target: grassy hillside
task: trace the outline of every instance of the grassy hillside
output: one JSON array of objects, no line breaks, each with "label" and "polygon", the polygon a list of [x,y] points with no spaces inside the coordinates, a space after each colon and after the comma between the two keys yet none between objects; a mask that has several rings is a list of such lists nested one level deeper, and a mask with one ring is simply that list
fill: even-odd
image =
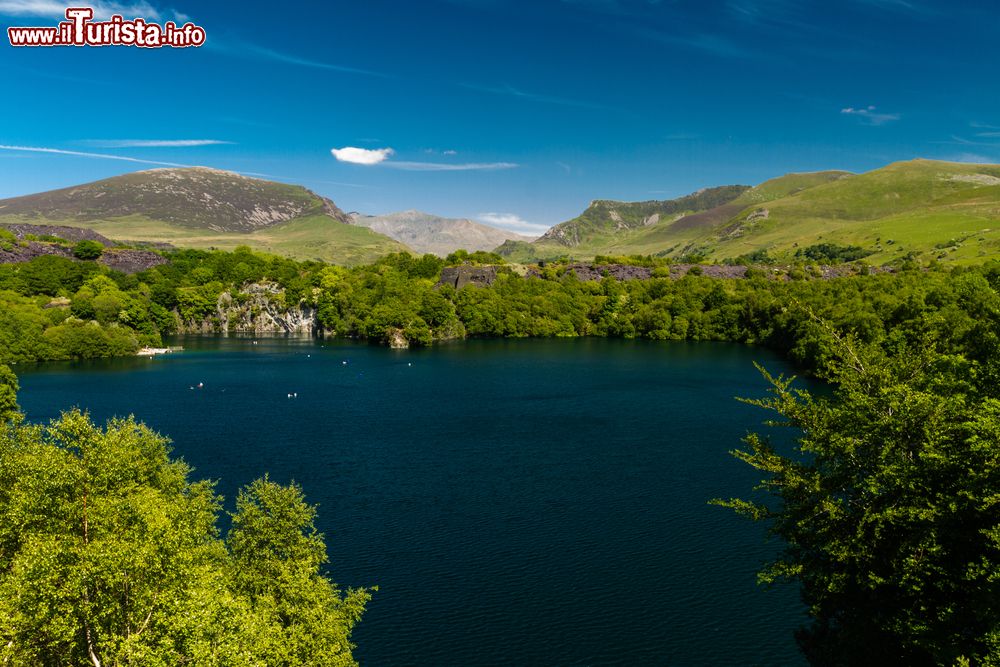
[{"label": "grassy hillside", "polygon": [[406,246],[372,230],[350,224],[350,219],[332,202],[303,187],[241,176],[230,172],[199,168],[145,170],[69,188],[0,201],[0,223],[54,224],[91,229],[117,241],[167,242],[179,247],[230,249],[242,245],[299,259],[318,259],[330,262],[350,264],[366,263],[388,253],[406,250]]},{"label": "grassy hillside", "polygon": [[771,179],[746,191],[736,199],[734,203],[749,205],[770,201],[790,196],[805,190],[854,175],[849,172],[843,171],[819,171],[821,172],[793,173]]},{"label": "grassy hillside", "polygon": [[[575,246],[556,245],[544,238],[533,244],[506,244],[501,251],[516,262],[567,256],[585,258],[600,254],[649,254],[676,258],[700,253],[715,261],[765,251],[779,261],[792,261],[806,247],[826,243],[863,248],[868,262],[886,263],[912,256],[949,262],[970,263],[1000,257],[1000,166],[918,160],[897,163],[863,174],[834,171],[787,175],[765,182],[714,208],[623,230],[613,235],[596,235]],[[605,211],[605,226],[613,221]],[[592,215],[600,213],[593,206],[587,211]]]},{"label": "grassy hillside", "polygon": [[711,256],[719,258],[765,249],[778,256],[790,256],[799,248],[818,242],[860,246],[874,253],[867,259],[872,262],[886,262],[911,253],[924,257],[965,263],[1000,255],[1000,166],[915,160],[897,163],[863,174],[841,178],[759,206],[747,207],[721,228],[700,240],[711,248]]},{"label": "grassy hillside", "polygon": [[586,248],[602,246],[636,230],[670,221],[689,213],[705,211],[731,202],[746,191],[748,186],[733,186],[709,188],[674,200],[635,202],[622,202],[607,200],[596,200],[578,217],[554,226],[537,241],[541,245],[560,245],[570,248]]},{"label": "grassy hillside", "polygon": [[[131,216],[110,221],[81,222],[76,220],[46,221],[52,224],[58,224],[89,229],[115,240],[154,242],[166,242],[178,247],[230,250],[243,245],[262,251],[281,255],[300,260],[315,260],[352,265],[368,263],[391,252],[409,251],[406,246],[366,228],[342,223],[323,215],[313,215],[278,224],[249,233],[217,232],[210,230],[198,230],[140,216]],[[0,223],[25,222],[38,222],[14,216],[0,216]]]}]

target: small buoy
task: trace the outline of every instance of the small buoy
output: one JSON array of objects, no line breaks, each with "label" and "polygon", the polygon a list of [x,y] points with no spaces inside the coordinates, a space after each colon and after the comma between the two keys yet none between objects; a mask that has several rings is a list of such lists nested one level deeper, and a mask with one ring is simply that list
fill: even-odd
[{"label": "small buoy", "polygon": [[294,398],[297,398],[297,392],[294,392],[293,395]]},{"label": "small buoy", "polygon": [[342,365],[347,365],[347,361],[345,360],[346,361],[342,361]]},{"label": "small buoy", "polygon": [[199,387],[197,388],[202,388],[204,387],[204,383],[203,382],[199,382],[197,386]]},{"label": "small buoy", "polygon": [[408,363],[408,367],[412,367],[412,363]]},{"label": "small buoy", "polygon": [[287,396],[288,398],[292,398],[292,394],[290,393],[288,393]]}]

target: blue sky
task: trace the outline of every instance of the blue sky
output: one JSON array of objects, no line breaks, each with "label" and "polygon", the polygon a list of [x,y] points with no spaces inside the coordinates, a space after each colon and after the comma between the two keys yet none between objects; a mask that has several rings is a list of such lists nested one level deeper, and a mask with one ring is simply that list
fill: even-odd
[{"label": "blue sky", "polygon": [[[207,30],[207,45],[196,49],[79,48],[17,49],[0,43],[3,101],[0,111],[0,144],[67,152],[34,152],[0,149],[0,198],[61,187],[167,163],[211,166],[306,185],[349,210],[377,213],[413,208],[448,216],[475,218],[528,233],[575,216],[593,199],[666,199],[720,183],[754,184],[783,173],[835,168],[862,171],[911,157],[1000,162],[1000,93],[995,46],[1000,35],[1000,7],[992,0],[973,2],[922,0],[673,0],[456,0],[396,2],[229,3],[182,0],[101,0],[94,9],[161,21],[185,17]],[[55,25],[63,6],[51,0],[0,0],[2,26]]]}]

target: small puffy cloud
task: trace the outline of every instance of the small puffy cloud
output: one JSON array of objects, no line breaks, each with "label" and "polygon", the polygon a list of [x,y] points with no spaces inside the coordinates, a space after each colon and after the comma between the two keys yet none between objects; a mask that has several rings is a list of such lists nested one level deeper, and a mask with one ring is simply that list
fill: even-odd
[{"label": "small puffy cloud", "polygon": [[897,113],[888,113],[878,112],[877,107],[870,104],[869,106],[861,108],[848,107],[841,109],[841,114],[856,117],[864,124],[876,126],[899,120],[902,117]]},{"label": "small puffy cloud", "polygon": [[[398,170],[432,172],[458,171],[501,170],[516,168],[519,164],[506,162],[474,163],[457,163],[392,160],[388,159],[396,153],[391,148],[373,149],[366,149],[354,147],[332,148],[331,153],[338,161],[368,166],[375,165]],[[425,153],[433,149],[425,149]]]},{"label": "small puffy cloud", "polygon": [[457,155],[457,151],[449,149],[450,150],[446,150],[441,154],[448,156],[452,156]]},{"label": "small puffy cloud", "polygon": [[331,149],[331,153],[338,161],[355,164],[366,165],[375,165],[383,162],[395,153],[392,148],[368,149],[347,146],[343,148],[335,148]]},{"label": "small puffy cloud", "polygon": [[510,213],[489,212],[479,214],[477,217],[480,222],[488,225],[531,236],[539,236],[549,229],[548,225],[533,223],[527,221],[515,214]]}]

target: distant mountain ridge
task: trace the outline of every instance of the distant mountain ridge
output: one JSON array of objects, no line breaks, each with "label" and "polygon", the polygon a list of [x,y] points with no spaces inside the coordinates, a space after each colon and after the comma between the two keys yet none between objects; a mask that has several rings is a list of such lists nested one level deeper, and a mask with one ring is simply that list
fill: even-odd
[{"label": "distant mountain ridge", "polygon": [[527,242],[533,238],[486,225],[467,219],[446,218],[413,210],[377,216],[366,215],[356,212],[348,214],[353,224],[366,227],[401,242],[419,253],[428,253],[444,256],[458,249],[473,251],[482,250],[489,251],[509,240]]}]

